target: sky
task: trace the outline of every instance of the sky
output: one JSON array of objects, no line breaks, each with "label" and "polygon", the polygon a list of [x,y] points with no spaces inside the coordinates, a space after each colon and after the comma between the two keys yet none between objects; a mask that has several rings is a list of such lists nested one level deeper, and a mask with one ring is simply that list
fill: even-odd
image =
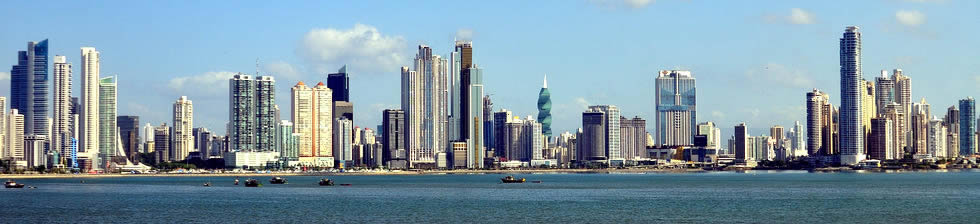
[{"label": "sky", "polygon": [[805,122],[805,93],[815,88],[831,94],[834,105],[840,104],[838,41],[846,26],[858,25],[863,35],[863,75],[871,81],[883,69],[901,68],[912,79],[913,99],[926,98],[937,117],[959,99],[977,95],[980,75],[980,2],[955,0],[781,1],[630,0],[454,1],[120,1],[3,1],[0,6],[0,96],[10,96],[9,67],[17,63],[17,51],[25,50],[27,42],[49,39],[50,55],[66,55],[73,66],[73,96],[80,96],[80,47],[92,46],[101,52],[101,76],[118,76],[118,115],[138,115],[143,123],[172,123],[172,105],[182,94],[194,102],[194,125],[223,133],[228,117],[227,79],[237,72],[275,76],[278,102],[284,118],[289,118],[289,89],[299,81],[309,84],[327,80],[325,76],[348,64],[356,126],[372,128],[379,124],[382,109],[400,107],[400,67],[410,65],[419,44],[428,45],[447,58],[455,39],[473,40],[475,63],[484,69],[485,91],[493,100],[495,110],[508,109],[523,117],[537,115],[536,100],[546,73],[552,98],[553,132],[573,131],[581,126],[581,113],[589,105],[617,105],[626,117],[639,116],[648,120],[648,131],[653,132],[654,108],[653,85],[658,70],[691,70],[697,80],[697,121],[712,121],[722,128],[722,136],[730,136],[733,125],[746,121],[753,135],[764,134],[772,124],[791,127],[794,121]]}]

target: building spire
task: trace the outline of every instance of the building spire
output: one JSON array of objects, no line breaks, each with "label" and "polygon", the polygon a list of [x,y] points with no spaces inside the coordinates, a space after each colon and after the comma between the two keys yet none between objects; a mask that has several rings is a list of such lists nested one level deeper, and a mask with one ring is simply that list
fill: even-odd
[{"label": "building spire", "polygon": [[547,85],[547,76],[545,73],[544,77],[543,88],[548,88]]}]

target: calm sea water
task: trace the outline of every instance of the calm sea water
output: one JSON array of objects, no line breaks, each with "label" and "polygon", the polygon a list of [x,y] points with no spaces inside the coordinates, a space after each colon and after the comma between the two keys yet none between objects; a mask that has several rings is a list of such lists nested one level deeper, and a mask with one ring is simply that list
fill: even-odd
[{"label": "calm sea water", "polygon": [[[0,189],[0,223],[126,222],[261,223],[274,222],[335,223],[584,223],[879,223],[977,223],[980,218],[980,171],[959,171],[955,172],[888,173],[724,172],[668,174],[539,174],[517,175],[530,181],[523,184],[499,184],[500,175],[336,176],[337,187],[321,187],[316,184],[320,177],[288,177],[289,185],[270,185],[263,176],[264,187],[252,188],[232,185],[232,177],[158,177],[90,178],[83,184],[77,179],[23,179],[18,181],[38,189]],[[205,181],[211,181],[215,187],[201,187]],[[348,182],[353,186],[338,186]]]}]

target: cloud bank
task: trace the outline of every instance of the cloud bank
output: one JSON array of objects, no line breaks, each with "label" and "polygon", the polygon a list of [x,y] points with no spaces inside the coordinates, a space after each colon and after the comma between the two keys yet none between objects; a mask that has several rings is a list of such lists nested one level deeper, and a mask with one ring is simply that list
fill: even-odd
[{"label": "cloud bank", "polygon": [[363,24],[355,24],[353,28],[344,30],[332,28],[322,29],[314,29],[305,34],[297,50],[298,54],[310,63],[317,72],[322,73],[335,71],[345,64],[349,64],[358,70],[389,71],[397,70],[401,65],[406,64],[407,57],[401,51],[407,48],[404,38],[400,36],[383,35],[376,27]]}]

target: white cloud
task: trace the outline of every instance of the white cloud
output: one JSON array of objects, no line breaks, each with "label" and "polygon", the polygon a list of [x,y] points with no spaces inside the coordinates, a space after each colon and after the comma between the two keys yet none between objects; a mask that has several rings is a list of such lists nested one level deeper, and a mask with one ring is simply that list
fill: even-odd
[{"label": "white cloud", "polygon": [[468,41],[472,41],[475,33],[472,29],[468,29],[462,28],[457,30],[455,37],[457,40]]},{"label": "white cloud", "polygon": [[765,17],[765,20],[770,23],[800,24],[812,24],[816,23],[816,18],[814,14],[810,12],[800,8],[791,8],[789,14],[789,15],[782,14],[776,15],[770,15]]},{"label": "white cloud", "polygon": [[198,91],[215,92],[219,90],[226,89],[228,80],[236,74],[235,72],[221,71],[216,72],[207,72],[199,75],[191,76],[176,77],[171,79],[168,84],[168,87],[178,92],[193,91]]},{"label": "white cloud", "polygon": [[589,0],[592,4],[600,6],[606,8],[614,9],[621,8],[638,9],[647,7],[655,2],[654,0]]},{"label": "white cloud", "polygon": [[11,77],[10,73],[6,72],[0,72],[0,81],[5,80],[9,80]]},{"label": "white cloud", "polygon": [[712,116],[713,120],[718,120],[716,121],[724,120],[724,119],[726,116],[726,114],[720,111],[712,111],[711,114],[711,118]]},{"label": "white cloud", "polygon": [[789,68],[783,65],[774,63],[769,63],[760,68],[754,68],[750,69],[746,72],[746,76],[752,83],[762,83],[767,85],[765,86],[783,86],[805,88],[812,87],[814,82],[810,79],[805,71]]},{"label": "white cloud", "polygon": [[295,79],[300,78],[300,74],[299,70],[290,64],[282,61],[275,61],[277,62],[268,63],[263,65],[262,68],[263,71],[275,77],[285,77]]},{"label": "white cloud", "polygon": [[921,25],[926,22],[926,15],[916,10],[900,10],[895,13],[895,18],[897,22],[903,25],[908,26],[913,26],[913,27]]},{"label": "white cloud", "polygon": [[296,52],[309,61],[318,72],[325,72],[334,71],[344,64],[351,65],[358,70],[393,71],[406,63],[406,59],[401,50],[407,50],[404,38],[400,36],[390,36],[382,34],[378,29],[372,26],[363,24],[356,24],[353,28],[345,30],[331,28],[325,29],[313,29],[304,36]]}]

